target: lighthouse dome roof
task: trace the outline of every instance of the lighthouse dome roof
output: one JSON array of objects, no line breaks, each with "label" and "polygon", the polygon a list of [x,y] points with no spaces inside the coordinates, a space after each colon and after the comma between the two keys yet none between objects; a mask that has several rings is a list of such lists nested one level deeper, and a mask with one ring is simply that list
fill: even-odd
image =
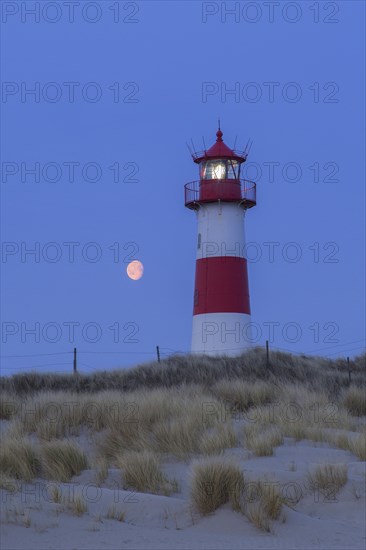
[{"label": "lighthouse dome roof", "polygon": [[199,163],[205,159],[216,158],[228,158],[236,160],[239,162],[244,162],[246,159],[246,154],[237,152],[232,149],[225,144],[222,138],[223,134],[220,127],[216,133],[216,142],[207,150],[193,154],[194,162]]}]

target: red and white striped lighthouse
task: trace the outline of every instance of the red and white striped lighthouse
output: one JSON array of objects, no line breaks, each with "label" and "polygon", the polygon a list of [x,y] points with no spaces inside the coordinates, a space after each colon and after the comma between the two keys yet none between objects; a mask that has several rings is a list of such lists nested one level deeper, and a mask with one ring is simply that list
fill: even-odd
[{"label": "red and white striped lighthouse", "polygon": [[247,264],[245,246],[244,219],[246,210],[256,205],[256,184],[240,178],[240,169],[247,157],[247,151],[240,152],[230,149],[223,141],[220,127],[216,134],[216,142],[210,149],[199,152],[192,152],[193,161],[198,164],[200,180],[185,184],[185,206],[196,211],[198,226],[192,339],[191,353],[238,355],[251,344],[250,324],[250,309]]}]

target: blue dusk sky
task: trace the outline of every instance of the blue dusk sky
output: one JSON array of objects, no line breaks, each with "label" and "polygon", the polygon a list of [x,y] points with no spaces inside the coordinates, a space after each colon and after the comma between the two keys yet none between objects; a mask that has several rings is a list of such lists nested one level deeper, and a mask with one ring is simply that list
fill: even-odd
[{"label": "blue dusk sky", "polygon": [[[219,117],[226,145],[244,148],[248,138],[254,140],[243,176],[257,182],[257,206],[247,212],[245,223],[254,343],[292,351],[336,357],[354,356],[365,350],[365,278],[364,77],[364,2],[220,2],[180,1],[19,2],[3,0],[2,8],[2,165],[2,374],[24,371],[72,371],[72,348],[77,347],[80,372],[131,366],[155,358],[158,344],[163,355],[190,350],[197,229],[194,213],[184,207],[184,184],[199,177],[185,144],[192,139],[197,150],[214,143]],[[136,282],[127,277],[126,265],[135,258],[144,263],[144,276]]]}]

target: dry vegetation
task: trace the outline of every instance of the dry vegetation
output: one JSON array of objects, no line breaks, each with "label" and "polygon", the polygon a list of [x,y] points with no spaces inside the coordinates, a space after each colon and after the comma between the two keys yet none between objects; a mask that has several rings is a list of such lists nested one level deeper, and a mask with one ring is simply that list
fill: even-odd
[{"label": "dry vegetation", "polygon": [[[266,367],[264,350],[254,349],[237,358],[220,358],[177,356],[162,362],[144,365],[128,370],[100,373],[89,376],[43,375],[32,373],[0,379],[1,394],[0,415],[5,427],[0,454],[0,487],[10,490],[14,480],[30,481],[37,477],[62,482],[68,481],[89,467],[95,468],[97,483],[102,484],[108,476],[109,467],[119,468],[124,487],[144,492],[168,495],[180,491],[177,481],[164,475],[162,464],[165,460],[177,460],[192,464],[191,499],[197,511],[203,514],[211,513],[227,501],[261,530],[270,531],[272,522],[284,518],[281,495],[263,480],[248,483],[240,467],[227,456],[227,451],[234,447],[244,450],[251,456],[270,457],[288,436],[295,440],[310,439],[317,443],[326,443],[352,453],[360,460],[366,460],[366,434],[364,426],[366,377],[364,356],[351,361],[352,379],[351,385],[345,362],[279,353],[271,354],[270,367]],[[310,490],[327,491],[331,487],[337,492],[347,481],[347,470],[341,464],[317,466],[308,474],[307,482]],[[76,437],[85,433],[93,443],[93,456],[87,458],[83,450],[75,442]],[[80,515],[87,511],[79,500],[68,505],[73,514]],[[106,515],[111,519],[124,520],[124,511],[112,510]],[[55,503],[62,502],[62,494],[56,491],[52,496]],[[258,498],[248,499],[249,490],[258,492]]]},{"label": "dry vegetation", "polygon": [[[296,356],[281,352],[272,351],[269,367],[266,366],[266,354],[262,348],[255,348],[236,358],[183,355],[173,356],[161,362],[151,362],[127,370],[103,371],[89,375],[70,376],[66,375],[29,373],[0,378],[0,390],[11,395],[22,396],[41,391],[64,391],[82,393],[99,393],[106,390],[133,391],[138,389],[179,387],[183,384],[196,384],[209,388],[221,380],[240,380],[251,383],[261,381],[265,381],[276,387],[284,382],[303,385],[314,390],[326,387],[332,396],[349,385],[348,372],[346,361],[341,359],[335,360],[311,356]],[[360,355],[350,362],[352,382],[356,388],[365,388],[365,355]]]},{"label": "dry vegetation", "polygon": [[112,505],[108,510],[106,514],[106,519],[111,519],[116,520],[120,522],[124,522],[125,520],[125,512],[122,510],[117,508],[116,505]]},{"label": "dry vegetation", "polygon": [[255,526],[264,531],[270,532],[273,520],[285,520],[285,516],[283,512],[283,506],[286,502],[281,494],[277,483],[266,480],[257,480],[247,483],[241,497],[241,511]]},{"label": "dry vegetation", "polygon": [[86,503],[84,498],[80,495],[79,495],[68,501],[65,500],[65,504],[68,510],[69,509],[74,515],[78,516],[82,515],[88,511],[88,507]]},{"label": "dry vegetation", "polygon": [[202,514],[207,514],[213,512],[220,506],[230,501],[234,510],[240,509],[240,497],[241,493],[244,488],[244,478],[239,466],[220,457],[211,457],[203,459],[194,462],[192,468],[191,494],[191,498],[198,511]]},{"label": "dry vegetation", "polygon": [[256,527],[267,532],[271,531],[272,521],[281,519],[286,520],[283,511],[283,506],[286,502],[280,493],[279,483],[263,480],[247,481],[238,465],[231,461],[225,460],[221,457],[210,457],[194,461],[192,465],[191,486],[191,499],[198,512],[204,515],[210,514],[225,503],[230,502],[232,509],[245,515]]},{"label": "dry vegetation", "polygon": [[73,476],[79,474],[88,467],[88,464],[86,456],[82,449],[75,443],[68,441],[54,441],[43,444],[42,449],[43,471],[46,479],[64,482],[70,481]]},{"label": "dry vegetation", "polygon": [[366,395],[365,388],[361,388],[353,386],[350,386],[344,393],[342,401],[343,406],[353,415],[358,416],[366,416]]},{"label": "dry vegetation", "polygon": [[0,451],[0,469],[1,473],[9,478],[14,478],[30,482],[39,473],[40,467],[40,462],[35,445],[25,439],[12,439],[8,438],[4,440],[3,439]]},{"label": "dry vegetation", "polygon": [[318,466],[308,473],[307,481],[310,491],[315,492],[319,492],[324,495],[330,500],[334,499],[340,490],[346,483],[348,479],[348,470],[346,465],[342,464],[323,464]]},{"label": "dry vegetation", "polygon": [[238,438],[231,423],[219,423],[213,430],[207,431],[201,437],[199,448],[200,453],[207,455],[217,455],[223,453],[227,449],[234,447],[238,445]]},{"label": "dry vegetation", "polygon": [[129,489],[134,489],[140,492],[145,492],[168,495],[178,490],[178,486],[176,481],[167,479],[162,473],[159,456],[149,451],[128,451],[117,457],[117,464],[123,473],[124,488]]},{"label": "dry vegetation", "polygon": [[263,425],[260,423],[253,423],[245,426],[244,433],[245,431],[245,443],[246,447],[254,452],[258,456],[272,456],[274,453],[274,448],[283,444],[283,436],[280,428],[273,425]]}]

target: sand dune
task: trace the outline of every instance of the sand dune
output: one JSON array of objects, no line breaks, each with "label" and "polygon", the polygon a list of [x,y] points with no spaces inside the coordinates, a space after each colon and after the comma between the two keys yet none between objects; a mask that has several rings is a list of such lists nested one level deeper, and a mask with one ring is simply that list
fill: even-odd
[{"label": "sand dune", "polygon": [[[259,379],[244,383],[239,377],[226,378],[224,368],[222,379],[209,386],[197,383],[128,391],[72,392],[41,389],[25,396],[18,392],[3,391],[1,415],[2,448],[0,453],[1,507],[1,549],[173,549],[360,549],[365,547],[365,407],[362,389],[349,384],[340,370],[340,384],[314,390],[314,380],[292,383],[283,377],[279,384]],[[208,489],[204,482],[211,475],[218,485]],[[228,476],[238,476],[232,495]],[[64,401],[75,404],[72,416]],[[214,511],[207,513],[199,508],[201,503]],[[123,410],[123,418],[110,412],[111,405],[115,413]],[[361,386],[364,372],[359,370]]]}]

